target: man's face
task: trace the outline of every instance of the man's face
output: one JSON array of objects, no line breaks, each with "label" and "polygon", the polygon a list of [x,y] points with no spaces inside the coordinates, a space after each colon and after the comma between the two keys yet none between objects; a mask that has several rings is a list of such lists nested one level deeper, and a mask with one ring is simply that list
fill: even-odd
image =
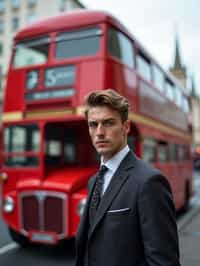
[{"label": "man's face", "polygon": [[99,154],[103,156],[104,162],[108,160],[119,151],[127,144],[127,135],[129,131],[130,125],[130,121],[122,122],[120,115],[118,112],[106,106],[98,106],[96,107],[91,107],[88,112],[88,119],[89,133],[91,137],[94,146]]}]

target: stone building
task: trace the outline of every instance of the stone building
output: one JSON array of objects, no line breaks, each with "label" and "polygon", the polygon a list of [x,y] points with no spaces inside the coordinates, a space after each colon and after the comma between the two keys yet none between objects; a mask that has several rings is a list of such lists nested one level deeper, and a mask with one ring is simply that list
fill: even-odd
[{"label": "stone building", "polygon": [[194,81],[192,78],[192,88],[190,98],[191,107],[192,111],[192,121],[193,129],[192,133],[193,137],[193,146],[195,149],[198,145],[200,148],[200,98],[195,89]]}]

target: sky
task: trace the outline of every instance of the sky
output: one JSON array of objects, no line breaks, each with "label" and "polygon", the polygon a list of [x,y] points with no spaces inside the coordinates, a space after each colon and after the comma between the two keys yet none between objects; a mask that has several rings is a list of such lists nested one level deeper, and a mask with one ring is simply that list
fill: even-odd
[{"label": "sky", "polygon": [[168,70],[174,63],[175,43],[175,36],[177,35],[179,40],[180,52],[182,63],[187,68],[187,72],[189,77],[193,76],[196,90],[200,96],[200,14],[200,0],[138,0],[125,0],[121,1],[117,0],[80,0],[88,8],[108,11],[119,19],[156,60],[163,68]]}]

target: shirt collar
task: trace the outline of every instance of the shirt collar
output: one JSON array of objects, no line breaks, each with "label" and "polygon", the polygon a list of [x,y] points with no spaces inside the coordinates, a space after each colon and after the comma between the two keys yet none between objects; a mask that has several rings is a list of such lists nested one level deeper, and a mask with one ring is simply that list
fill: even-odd
[{"label": "shirt collar", "polygon": [[116,171],[120,164],[122,160],[123,160],[130,150],[129,146],[127,145],[123,148],[117,153],[109,160],[105,163],[104,164],[101,156],[101,165],[103,165],[103,164],[108,167],[108,169],[112,171],[114,173]]}]

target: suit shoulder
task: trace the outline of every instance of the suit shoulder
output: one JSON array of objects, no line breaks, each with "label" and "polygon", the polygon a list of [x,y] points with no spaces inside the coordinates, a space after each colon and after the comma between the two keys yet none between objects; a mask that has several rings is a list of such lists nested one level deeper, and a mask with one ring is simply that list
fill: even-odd
[{"label": "suit shoulder", "polygon": [[147,185],[149,186],[149,184],[159,184],[165,187],[171,192],[171,187],[169,183],[169,182],[165,176],[160,170],[153,167],[144,161],[138,158],[136,158],[135,166],[132,173],[134,177],[132,180],[134,180],[140,188],[141,189]]},{"label": "suit shoulder", "polygon": [[143,183],[155,176],[164,176],[161,172],[161,171],[157,169],[145,162],[145,161],[138,158],[137,157],[135,161],[134,174],[135,172],[137,176],[136,177],[140,183]]},{"label": "suit shoulder", "polygon": [[162,174],[160,170],[155,168],[154,167],[143,160],[139,158],[136,158],[136,161],[135,166],[138,172],[139,171],[140,171],[144,173],[148,173],[150,175],[155,175]]}]

